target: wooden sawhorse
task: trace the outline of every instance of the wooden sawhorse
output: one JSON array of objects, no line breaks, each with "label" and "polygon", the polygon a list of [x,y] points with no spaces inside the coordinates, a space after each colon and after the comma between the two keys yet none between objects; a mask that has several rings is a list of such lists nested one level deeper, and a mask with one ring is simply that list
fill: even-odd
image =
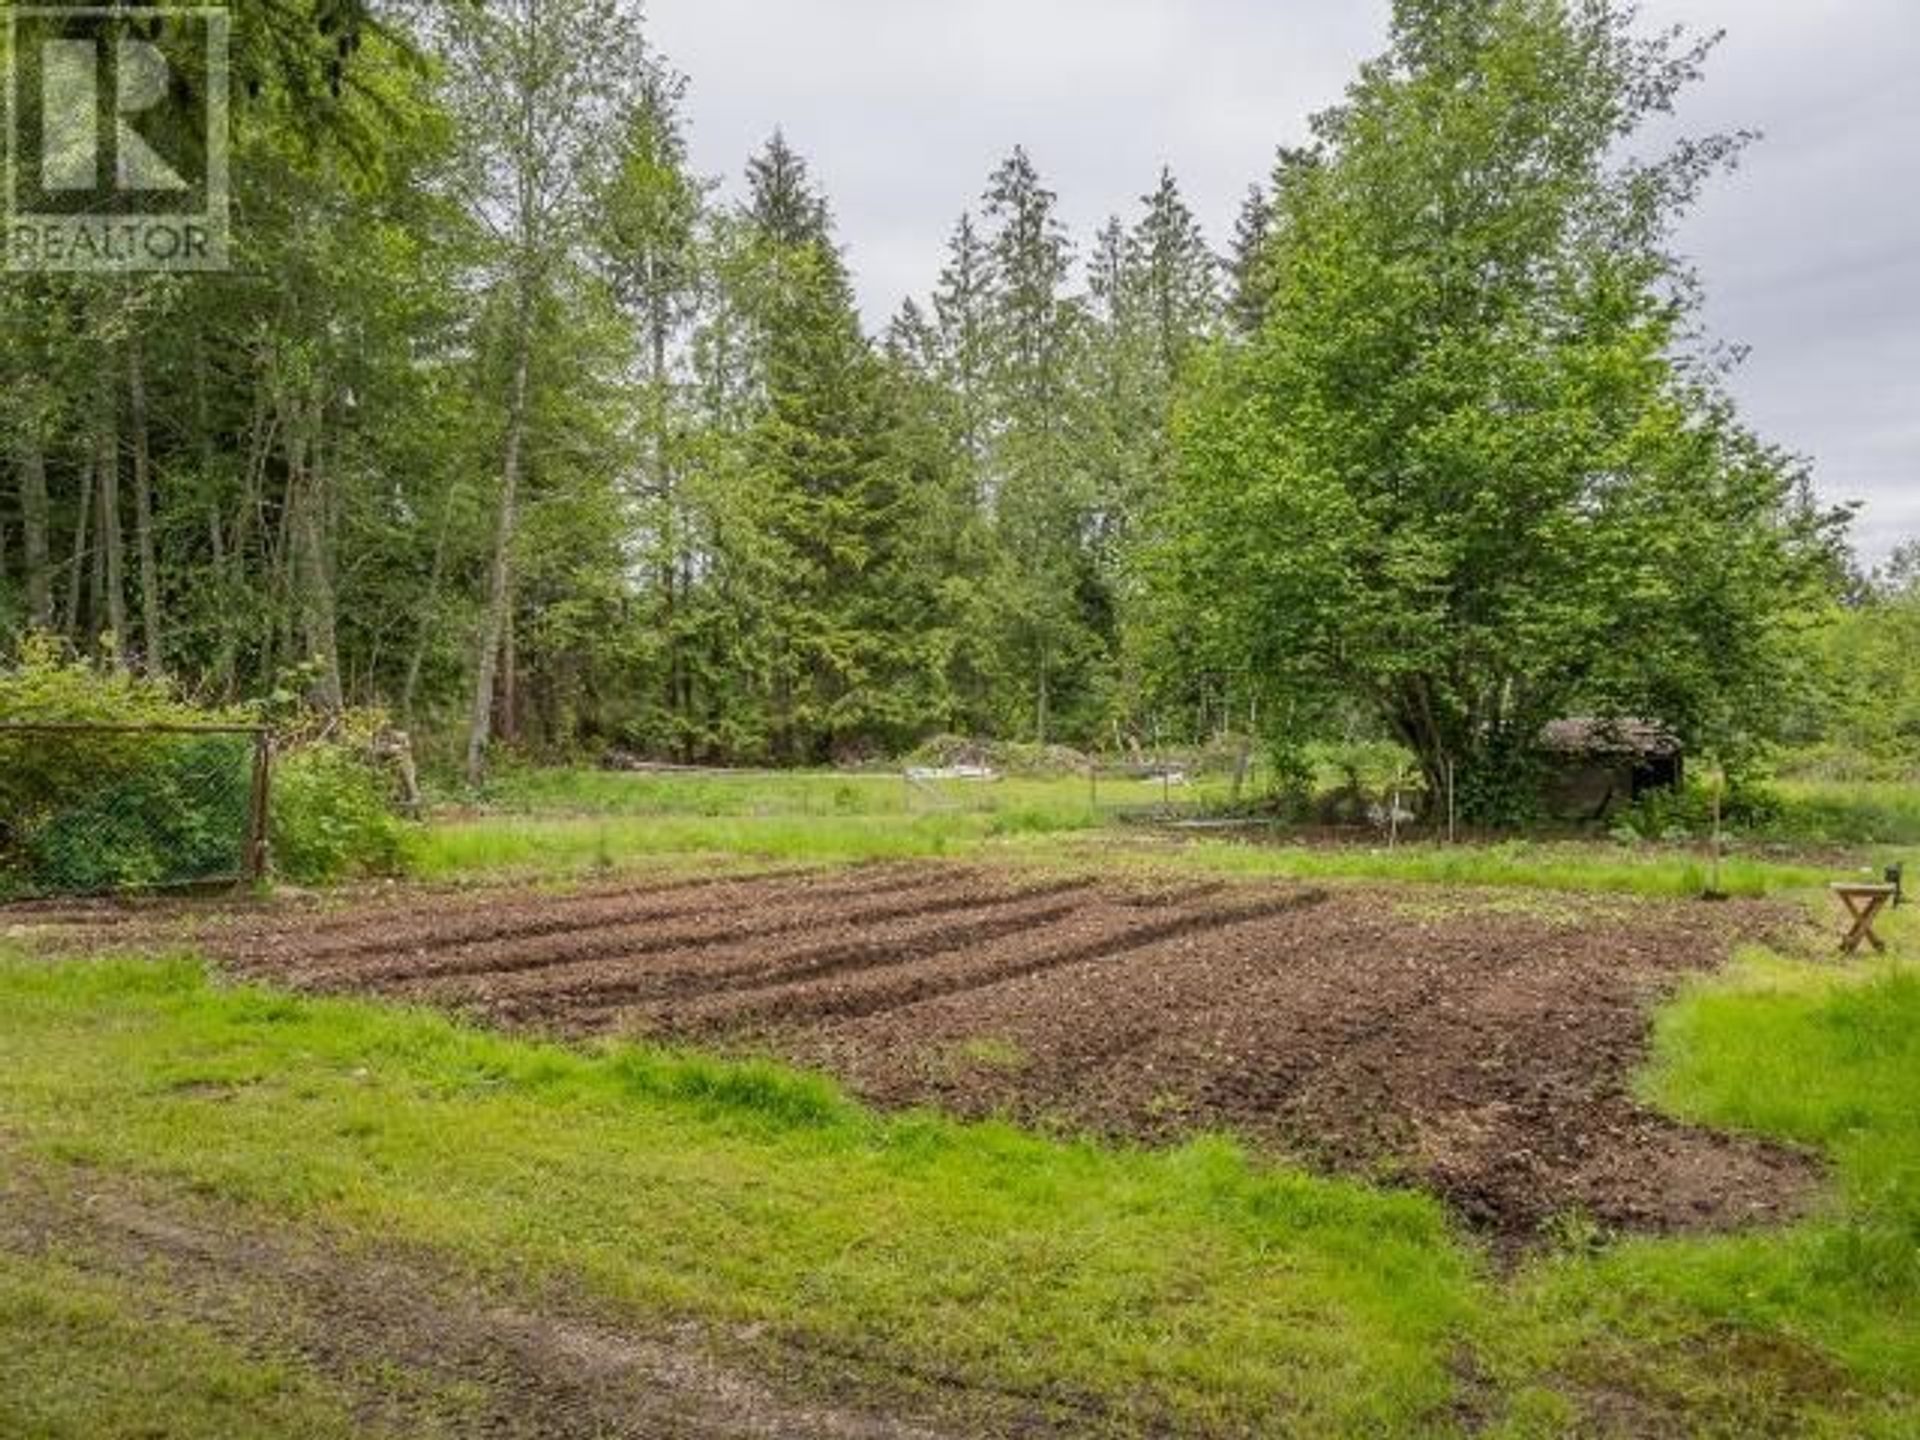
[{"label": "wooden sawhorse", "polygon": [[1891,884],[1836,883],[1831,888],[1853,919],[1853,925],[1841,948],[1843,955],[1855,955],[1863,944],[1871,944],[1876,953],[1884,953],[1887,947],[1874,930],[1875,922],[1885,908],[1899,896],[1901,887]]}]

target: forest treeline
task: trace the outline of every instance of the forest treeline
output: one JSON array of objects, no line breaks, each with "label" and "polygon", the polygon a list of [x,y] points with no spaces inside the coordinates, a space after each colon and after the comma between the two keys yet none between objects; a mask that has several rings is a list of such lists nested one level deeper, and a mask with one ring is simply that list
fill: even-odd
[{"label": "forest treeline", "polygon": [[1804,468],[1741,427],[1671,231],[1702,185],[1736,158],[1741,137],[1700,139],[1639,159],[1625,148],[1698,72],[1709,47],[1638,32],[1624,8],[1601,0],[1400,0],[1386,51],[1256,186],[1218,252],[1170,171],[1143,175],[1139,204],[1087,237],[1069,234],[1041,167],[1021,148],[965,190],[935,287],[868,334],[831,206],[796,143],[777,133],[724,185],[689,162],[688,89],[623,0],[494,0],[486,5],[264,0],[235,10],[231,271],[118,277],[10,273],[0,304],[0,430],[10,482],[0,503],[0,602],[9,634],[42,630],[214,702],[299,693],[320,707],[382,706],[429,748],[480,773],[496,745],[555,751],[611,745],[674,760],[797,764],[900,751],[939,731],[1106,746],[1246,730],[1285,743],[1355,726],[1402,741],[1427,768],[1464,766],[1476,807],[1496,810],[1540,724],[1570,710],[1651,715],[1730,755],[1784,735],[1825,733],[1835,616],[1899,599],[1849,579],[1843,514],[1815,506]]}]

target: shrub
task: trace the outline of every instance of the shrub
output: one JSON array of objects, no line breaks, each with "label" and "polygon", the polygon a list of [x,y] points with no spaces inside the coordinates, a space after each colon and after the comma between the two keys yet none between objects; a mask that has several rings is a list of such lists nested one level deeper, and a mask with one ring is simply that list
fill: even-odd
[{"label": "shrub", "polygon": [[[244,867],[252,743],[243,736],[133,736],[115,740],[123,750],[128,740],[144,748],[133,763],[117,769],[20,836],[19,858],[26,877],[36,889],[81,893],[154,886],[171,881],[238,876]],[[94,748],[82,737],[54,748],[81,755]]]},{"label": "shrub", "polygon": [[274,771],[269,838],[276,874],[305,885],[325,883],[356,874],[389,872],[398,868],[401,856],[400,828],[390,809],[388,779],[366,758],[364,750],[346,743],[322,742],[294,748],[279,758]]},{"label": "shrub", "polygon": [[[87,892],[236,876],[241,870],[252,746],[246,736],[78,731],[0,733],[0,889],[10,893]],[[204,725],[235,722],[233,713],[198,709],[179,700],[165,683],[71,657],[53,638],[34,634],[21,641],[16,664],[0,669],[0,724],[57,726]]]},{"label": "shrub", "polygon": [[[171,734],[163,732],[80,731],[0,733],[0,893],[84,893],[233,878],[243,873],[254,742],[246,734]],[[400,845],[387,778],[369,757],[372,738],[384,721],[371,713],[318,717],[299,713],[285,700],[274,717],[275,728],[290,739],[275,767],[269,836],[278,873],[307,884],[394,866]],[[0,669],[0,725],[200,726],[258,721],[245,712],[197,707],[180,700],[164,682],[70,656],[50,637],[30,636],[21,642],[17,664]]]},{"label": "shrub", "polygon": [[[1713,829],[1713,789],[1697,780],[1689,780],[1682,789],[1649,791],[1621,814],[1614,828],[1615,838],[1679,842],[1710,835]],[[1720,824],[1723,831],[1765,832],[1777,826],[1785,811],[1779,794],[1755,781],[1736,781],[1723,790],[1720,803]]]}]

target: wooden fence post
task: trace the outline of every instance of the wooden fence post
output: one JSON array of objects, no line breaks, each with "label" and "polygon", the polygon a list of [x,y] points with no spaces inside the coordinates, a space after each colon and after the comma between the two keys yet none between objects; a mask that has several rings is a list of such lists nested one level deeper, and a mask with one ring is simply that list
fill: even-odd
[{"label": "wooden fence post", "polygon": [[249,811],[245,871],[250,882],[256,885],[263,883],[267,875],[269,859],[269,827],[272,760],[272,737],[270,731],[263,729],[255,733],[252,782]]}]

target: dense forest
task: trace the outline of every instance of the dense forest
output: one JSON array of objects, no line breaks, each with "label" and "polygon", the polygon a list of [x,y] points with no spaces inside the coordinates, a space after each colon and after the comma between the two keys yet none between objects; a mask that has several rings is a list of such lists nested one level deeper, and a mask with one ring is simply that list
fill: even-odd
[{"label": "dense forest", "polygon": [[1399,0],[1386,50],[1257,184],[1218,250],[1170,172],[1142,174],[1140,202],[1089,237],[1069,234],[1039,161],[1020,148],[958,193],[937,286],[868,334],[832,210],[795,137],[776,133],[725,183],[691,168],[688,88],[624,0],[493,0],[487,5],[265,0],[235,9],[232,269],[203,275],[8,274],[0,298],[0,620],[219,702],[293,693],[319,708],[383,708],[431,755],[479,776],[501,746],[556,753],[612,747],[683,761],[811,764],[902,751],[941,731],[1106,747],[1247,731],[1276,746],[1356,728],[1403,743],[1429,776],[1461,766],[1472,807],[1496,813],[1542,724],[1568,712],[1654,716],[1717,754],[1838,736],[1836,714],[1884,713],[1876,754],[1915,744],[1913,712],[1836,687],[1902,683],[1886,623],[1915,625],[1913,565],[1855,577],[1841,513],[1818,507],[1804,467],[1742,426],[1673,231],[1706,182],[1733,166],[1745,139],[1707,136],[1648,153],[1639,139],[1700,72],[1711,45],[1640,32],[1625,7],[1602,0]]}]

